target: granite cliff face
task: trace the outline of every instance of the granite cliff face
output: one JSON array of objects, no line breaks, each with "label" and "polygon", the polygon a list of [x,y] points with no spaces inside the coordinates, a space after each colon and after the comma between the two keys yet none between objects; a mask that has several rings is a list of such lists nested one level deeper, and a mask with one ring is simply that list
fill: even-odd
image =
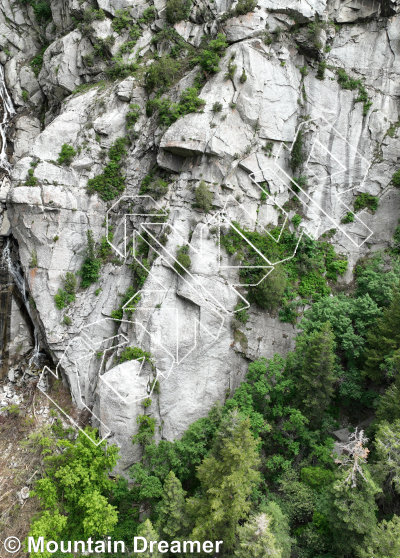
[{"label": "granite cliff face", "polygon": [[[400,191],[390,182],[398,166],[400,140],[397,136],[400,65],[400,20],[397,2],[353,1],[260,1],[252,12],[237,16],[234,3],[224,0],[194,2],[188,21],[174,24],[174,35],[185,44],[199,49],[202,37],[224,33],[228,44],[219,62],[220,72],[208,75],[199,95],[205,102],[201,111],[187,114],[168,127],[160,125],[156,112],[149,116],[145,103],[156,96],[145,88],[144,74],[155,58],[172,50],[167,38],[153,42],[166,23],[165,0],[154,0],[154,18],[142,20],[149,3],[131,0],[99,0],[97,6],[75,0],[51,0],[51,22],[38,22],[31,6],[5,0],[0,15],[0,60],[16,113],[8,123],[9,161],[13,166],[9,181],[5,175],[2,188],[2,236],[16,239],[26,284],[35,305],[34,320],[42,345],[69,386],[77,406],[90,408],[103,435],[122,446],[121,471],[139,457],[130,440],[137,429],[136,416],[145,412],[157,419],[156,436],[173,440],[243,380],[249,360],[293,350],[296,327],[251,304],[246,325],[237,320],[237,301],[246,299],[237,265],[219,244],[219,234],[236,223],[259,231],[302,213],[302,233],[317,238],[335,228],[331,241],[337,253],[346,254],[351,265],[341,281],[349,283],[353,266],[360,257],[389,245],[400,215]],[[108,227],[112,227],[112,255],[104,259],[99,281],[86,289],[78,289],[75,301],[61,311],[53,301],[67,273],[81,270],[90,229],[98,243]],[[118,138],[131,138],[123,164],[126,186],[121,201],[106,201],[87,191],[87,181],[103,172],[108,151]],[[129,39],[128,27],[117,33],[112,25],[118,10],[127,10],[140,31],[134,45],[120,56],[125,67],[138,59],[138,69],[124,79],[106,74],[112,60]],[[292,191],[290,154],[299,131],[303,136],[308,187],[299,191],[300,209],[289,209]],[[156,202],[139,191],[143,180],[157,164],[169,188]],[[380,197],[376,213],[364,210],[346,225],[341,222],[361,192]],[[174,102],[195,82],[199,67],[189,67],[165,95]],[[213,208],[209,214],[195,207],[195,189],[203,180],[213,194]],[[189,245],[190,271],[182,276],[174,268],[177,247]],[[152,357],[117,364],[125,347],[139,347]],[[76,152],[69,166],[57,163],[63,144],[71,145]],[[131,292],[133,270],[146,267],[147,280]],[[89,9],[104,10],[104,19],[92,20],[90,32],[84,27]],[[122,323],[110,317],[128,291]],[[132,103],[138,106],[138,120],[127,129],[127,117]],[[46,42],[41,68],[34,72],[31,59],[41,52]],[[146,262],[131,255],[132,243],[138,251],[146,245]],[[105,57],[96,57],[96,48],[106,43]],[[152,389],[152,404],[143,411],[143,402]],[[340,71],[359,84],[349,86]],[[233,63],[237,69],[227,77]],[[275,262],[265,262],[269,270]]]}]

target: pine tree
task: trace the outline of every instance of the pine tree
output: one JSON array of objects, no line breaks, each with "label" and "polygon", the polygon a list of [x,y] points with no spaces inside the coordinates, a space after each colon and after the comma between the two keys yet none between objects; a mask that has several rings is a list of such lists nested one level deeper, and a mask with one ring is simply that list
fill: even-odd
[{"label": "pine tree", "polygon": [[266,556],[277,558],[282,558],[282,552],[280,548],[277,548],[276,540],[270,529],[271,518],[263,512],[253,518],[238,529],[239,544],[234,556],[238,558],[263,558]]},{"label": "pine tree", "polygon": [[391,304],[383,312],[383,316],[378,322],[376,327],[369,332],[367,339],[366,361],[365,366],[365,373],[375,381],[380,381],[385,377],[400,373],[400,289],[395,289],[393,298]]},{"label": "pine tree", "polygon": [[394,485],[396,491],[400,494],[400,420],[396,420],[392,425],[385,421],[380,424],[376,434],[376,439],[375,444],[376,448],[376,452],[378,459],[376,469],[391,480]]},{"label": "pine tree", "polygon": [[366,538],[364,543],[366,548],[360,548],[358,551],[360,558],[398,558],[400,555],[400,520],[399,516],[395,515],[390,521],[383,520]]},{"label": "pine tree", "polygon": [[335,547],[339,554],[341,552],[346,556],[351,553],[350,550],[360,547],[365,536],[373,531],[376,527],[376,513],[378,509],[375,500],[375,495],[381,491],[374,482],[366,466],[364,466],[363,471],[364,479],[360,474],[356,485],[353,489],[351,481],[347,481],[348,475],[348,471],[344,470],[339,476],[338,480],[328,489],[330,507],[328,515],[329,524],[334,540]]},{"label": "pine tree", "polygon": [[334,368],[334,336],[329,322],[326,322],[319,331],[314,332],[307,336],[305,347],[301,344],[298,350],[304,351],[304,357],[298,385],[298,396],[300,400],[300,408],[303,414],[312,422],[317,423],[321,420],[330,403],[331,398],[333,394],[333,385],[336,379]]},{"label": "pine tree", "polygon": [[159,519],[157,527],[161,537],[165,540],[171,540],[183,535],[187,526],[186,509],[185,496],[186,492],[182,488],[181,483],[172,471],[170,471],[164,483],[161,503],[159,507]]},{"label": "pine tree", "polygon": [[224,551],[234,548],[236,538],[236,533],[239,520],[245,518],[250,508],[249,497],[253,488],[260,482],[260,474],[257,470],[260,463],[257,447],[260,439],[255,439],[250,430],[250,418],[242,419],[237,410],[233,410],[222,421],[211,453],[197,469],[203,492],[201,498],[192,498],[188,500],[188,511],[196,518],[195,527],[191,535],[191,540],[224,540]]},{"label": "pine tree", "polygon": [[[158,551],[158,546],[154,545],[152,553],[150,550],[150,541],[157,541],[159,540],[156,532],[150,520],[146,519],[139,527],[137,532],[137,536],[144,537],[147,541],[147,549],[143,552],[139,553],[142,558],[160,558],[164,555]],[[141,549],[142,542],[140,540],[138,543],[138,548]]]}]

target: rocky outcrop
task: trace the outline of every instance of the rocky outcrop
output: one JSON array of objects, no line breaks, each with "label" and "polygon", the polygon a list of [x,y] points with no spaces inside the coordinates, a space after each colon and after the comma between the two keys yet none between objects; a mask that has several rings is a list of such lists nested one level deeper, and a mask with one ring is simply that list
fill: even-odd
[{"label": "rocky outcrop", "polygon": [[[400,192],[390,182],[398,166],[398,95],[399,67],[398,42],[400,18],[382,19],[389,8],[372,0],[361,3],[262,1],[252,13],[236,16],[231,2],[196,3],[189,21],[175,24],[174,31],[190,45],[198,47],[203,33],[225,32],[229,45],[220,60],[220,72],[208,76],[199,96],[206,102],[201,111],[185,115],[167,128],[145,112],[149,96],[142,79],[156,49],[162,55],[169,47],[165,44],[154,46],[152,39],[165,23],[165,2],[156,2],[156,21],[141,26],[141,35],[131,52],[123,53],[125,64],[145,54],[137,74],[103,82],[108,64],[105,59],[88,64],[96,38],[115,37],[109,53],[116,55],[127,35],[115,33],[110,22],[118,9],[127,9],[137,20],[148,6],[144,2],[100,0],[98,5],[106,12],[106,20],[94,22],[91,36],[70,27],[70,14],[82,20],[86,5],[70,0],[51,5],[57,33],[43,55],[43,66],[36,80],[30,65],[29,50],[38,49],[33,16],[28,8],[20,9],[6,26],[14,42],[16,56],[4,58],[6,78],[18,110],[12,137],[14,143],[12,187],[7,199],[7,217],[12,236],[18,241],[20,261],[35,304],[45,346],[70,388],[77,406],[90,409],[102,434],[122,447],[121,473],[140,455],[130,441],[137,430],[136,415],[146,413],[157,419],[156,438],[178,438],[191,422],[206,414],[217,400],[223,400],[244,378],[249,361],[293,350],[296,328],[252,304],[246,324],[237,319],[237,303],[246,299],[237,266],[221,246],[219,234],[237,222],[259,233],[279,224],[284,211],[290,220],[297,210],[301,212],[303,233],[318,239],[329,231],[336,251],[347,255],[351,266],[342,281],[351,281],[351,270],[358,258],[389,245],[399,218]],[[78,273],[84,261],[88,229],[99,243],[111,226],[113,235],[111,254],[104,259],[99,282],[76,293],[76,300],[60,311],[53,302],[67,272]],[[106,202],[87,192],[86,183],[104,169],[107,151],[117,138],[129,135],[130,143],[123,167],[126,188],[122,202]],[[299,208],[285,210],[293,193],[291,186],[290,151],[300,129],[303,134],[308,186],[298,192]],[[141,182],[157,162],[168,182],[168,192],[159,200],[141,197]],[[357,194],[367,192],[381,199],[375,214],[363,209],[351,223],[341,222]],[[194,190],[203,179],[213,193],[213,209],[208,215],[195,206]],[[138,288],[131,269],[141,265],[131,247],[146,250],[147,280]],[[191,68],[167,94],[176,103],[182,91],[193,84],[198,68]],[[174,266],[178,247],[188,246],[191,268],[182,276]],[[135,283],[121,323],[111,318],[121,306],[121,297]],[[57,163],[63,143],[77,151],[70,165]],[[149,355],[126,362],[120,356],[127,347],[137,347]],[[128,130],[125,119],[132,103],[139,106],[138,121]],[[338,81],[337,69],[344,69],[357,85],[345,88]],[[49,109],[42,129],[37,110],[47,101]],[[319,19],[340,22],[310,27],[302,25]],[[263,183],[268,183],[268,203],[261,203]],[[295,22],[302,27],[291,34],[285,32]],[[29,107],[21,97],[24,90],[30,94]],[[153,401],[145,409],[142,402],[147,396]],[[33,172],[34,186],[25,184]],[[13,29],[20,22],[20,36]]]}]

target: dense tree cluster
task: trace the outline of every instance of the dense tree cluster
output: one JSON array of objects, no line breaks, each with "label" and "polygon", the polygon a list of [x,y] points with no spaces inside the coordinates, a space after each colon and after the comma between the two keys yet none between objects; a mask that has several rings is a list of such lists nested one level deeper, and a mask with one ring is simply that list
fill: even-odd
[{"label": "dense tree cluster", "polygon": [[[271,359],[260,358],[249,365],[246,381],[222,404],[217,404],[208,415],[192,424],[180,440],[154,442],[156,421],[146,414],[139,417],[140,431],[132,440],[143,448],[143,459],[129,469],[130,482],[123,478],[109,479],[108,474],[117,461],[117,448],[90,442],[96,432],[88,430],[74,441],[55,428],[32,441],[42,444],[46,475],[37,482],[35,492],[43,506],[43,512],[31,524],[31,535],[49,533],[53,539],[80,538],[94,534],[111,535],[131,546],[134,536],[139,535],[149,540],[163,540],[178,545],[184,540],[224,540],[221,556],[260,558],[265,556],[311,558],[397,558],[399,554],[400,516],[400,389],[399,383],[400,349],[400,317],[399,264],[395,257],[377,255],[358,264],[353,294],[324,297],[314,302],[301,321],[295,350],[285,358],[277,354]],[[344,424],[348,424],[352,433],[348,442],[335,447],[332,432]],[[366,430],[356,426],[369,417],[375,418]],[[148,510],[139,520],[139,509]]]}]

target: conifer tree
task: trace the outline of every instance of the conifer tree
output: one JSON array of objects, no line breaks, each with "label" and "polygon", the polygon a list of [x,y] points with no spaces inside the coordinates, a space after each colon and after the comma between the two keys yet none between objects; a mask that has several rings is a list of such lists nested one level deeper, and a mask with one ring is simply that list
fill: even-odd
[{"label": "conifer tree", "polygon": [[[159,539],[155,530],[150,520],[146,519],[139,527],[138,530],[137,535],[146,539],[147,541],[147,548],[144,552],[140,552],[140,556],[143,558],[160,558],[164,555],[158,551],[158,545],[154,545],[152,551],[150,551],[150,541],[158,541]],[[142,542],[138,540],[138,549],[141,550],[142,548]]]},{"label": "conifer tree", "polygon": [[250,430],[250,422],[249,418],[242,419],[237,410],[232,410],[222,421],[211,453],[197,469],[198,478],[200,479],[203,493],[200,498],[192,498],[188,500],[188,510],[196,519],[195,527],[191,535],[191,540],[224,540],[224,551],[232,549],[236,541],[236,533],[239,520],[245,518],[250,508],[249,497],[253,488],[260,482],[260,474],[257,470],[260,463],[257,447],[260,439],[255,439]]},{"label": "conifer tree", "polygon": [[395,289],[393,298],[391,304],[383,312],[383,316],[378,322],[375,328],[370,331],[367,338],[367,344],[365,371],[367,375],[376,381],[380,381],[385,377],[400,373],[400,289]]},{"label": "conifer tree", "polygon": [[375,443],[378,460],[376,467],[378,471],[382,472],[385,477],[388,477],[393,484],[396,491],[400,494],[400,420],[396,420],[394,423],[390,424],[384,420],[379,426],[379,428],[376,434],[376,441]]},{"label": "conifer tree", "polygon": [[263,512],[251,519],[238,529],[239,544],[235,552],[236,558],[265,558],[267,555],[275,558],[281,558],[282,554],[281,549],[277,547],[276,540],[270,529],[271,518]]},{"label": "conifer tree", "polygon": [[375,500],[375,495],[381,491],[374,482],[366,466],[363,466],[363,477],[358,475],[357,483],[354,488],[350,478],[348,481],[348,470],[343,470],[338,479],[328,490],[330,498],[330,509],[328,515],[329,525],[333,535],[336,550],[339,554],[348,555],[351,549],[355,549],[360,547],[365,536],[374,530],[377,522],[376,518],[377,506]]},{"label": "conifer tree", "polygon": [[159,519],[157,527],[161,537],[165,540],[175,539],[183,534],[187,525],[185,496],[186,492],[182,488],[181,483],[172,470],[170,471],[166,479],[163,487],[162,498],[159,508]]},{"label": "conifer tree", "polygon": [[392,519],[389,521],[384,520],[378,524],[376,528],[367,536],[364,544],[366,548],[359,548],[359,554],[360,558],[398,558],[400,555],[400,516],[394,515]]},{"label": "conifer tree", "polygon": [[333,393],[333,385],[336,379],[334,369],[334,335],[328,321],[322,327],[320,331],[316,331],[307,336],[305,348],[300,344],[299,350],[304,352],[303,362],[298,387],[301,411],[312,422],[319,422],[322,418],[324,413],[328,407]]}]

